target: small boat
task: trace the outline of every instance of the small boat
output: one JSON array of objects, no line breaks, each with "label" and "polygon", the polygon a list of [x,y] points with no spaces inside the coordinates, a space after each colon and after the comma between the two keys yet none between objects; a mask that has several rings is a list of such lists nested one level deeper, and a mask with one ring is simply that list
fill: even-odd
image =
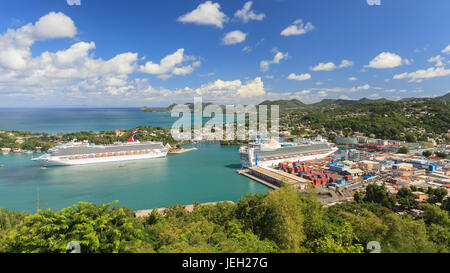
[{"label": "small boat", "polygon": [[47,170],[47,168],[45,167],[41,167],[40,170]]}]

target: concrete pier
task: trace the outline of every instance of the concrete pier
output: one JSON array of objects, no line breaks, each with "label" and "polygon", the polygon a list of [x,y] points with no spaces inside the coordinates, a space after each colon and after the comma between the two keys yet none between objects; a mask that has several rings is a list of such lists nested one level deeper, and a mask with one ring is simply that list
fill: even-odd
[{"label": "concrete pier", "polygon": [[180,154],[185,153],[191,151],[197,150],[197,148],[181,148],[183,149],[178,149],[171,151],[167,152],[170,154]]},{"label": "concrete pier", "polygon": [[292,174],[287,173],[277,170],[266,167],[260,167],[256,166],[243,170],[237,171],[238,173],[258,182],[273,189],[281,187],[282,183],[287,183],[291,185],[295,188],[300,191],[306,191],[311,183],[310,181]]}]

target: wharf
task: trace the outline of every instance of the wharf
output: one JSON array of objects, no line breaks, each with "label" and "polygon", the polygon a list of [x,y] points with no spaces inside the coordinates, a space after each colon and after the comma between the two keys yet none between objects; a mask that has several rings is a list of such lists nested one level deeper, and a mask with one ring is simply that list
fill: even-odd
[{"label": "wharf", "polygon": [[197,148],[185,148],[187,149],[181,148],[183,149],[178,149],[171,151],[167,152],[170,154],[180,154],[195,150],[197,150]]},{"label": "wharf", "polygon": [[281,187],[282,183],[287,183],[293,186],[298,190],[302,191],[306,191],[311,183],[310,181],[300,177],[287,173],[273,169],[265,167],[261,167],[255,166],[256,167],[251,167],[247,169],[237,171],[238,173],[269,187],[273,189],[277,189]]},{"label": "wharf", "polygon": [[[135,213],[134,212],[136,218],[149,216],[153,210],[154,209],[146,209],[144,210],[136,210]],[[218,202],[214,202],[200,203],[200,206],[209,205],[215,205],[215,204],[224,202],[229,203],[235,203],[231,201],[216,201]],[[184,205],[186,211],[191,212],[194,210],[194,205],[192,204],[190,205]],[[159,213],[164,214],[164,210],[167,208],[158,208],[156,209]]]}]

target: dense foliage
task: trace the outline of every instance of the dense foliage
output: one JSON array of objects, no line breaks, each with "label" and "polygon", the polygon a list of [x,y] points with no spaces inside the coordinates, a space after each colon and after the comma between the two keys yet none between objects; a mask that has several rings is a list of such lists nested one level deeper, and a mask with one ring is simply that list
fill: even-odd
[{"label": "dense foliage", "polygon": [[358,101],[329,100],[315,104],[309,106],[299,110],[293,110],[284,114],[283,120],[287,124],[295,127],[298,124],[303,124],[308,126],[312,129],[321,129],[325,128],[327,132],[341,132],[345,135],[350,135],[354,132],[363,132],[366,136],[373,135],[377,138],[403,140],[410,142],[414,142],[418,140],[426,140],[427,137],[434,137],[439,136],[445,138],[445,134],[450,130],[450,108],[447,101],[442,99],[420,99],[401,101],[374,100],[374,101],[363,99]]},{"label": "dense foliage", "polygon": [[[65,252],[67,243],[71,241],[80,242],[82,252],[305,252],[322,253],[365,252],[364,248],[369,241],[379,241],[383,252],[449,252],[450,225],[448,212],[428,203],[422,219],[413,219],[409,216],[403,217],[398,216],[390,209],[374,201],[365,201],[342,204],[327,208],[322,206],[313,196],[297,194],[290,186],[283,186],[281,189],[264,194],[249,195],[244,197],[236,204],[226,203],[219,203],[215,205],[194,206],[194,212],[187,212],[183,206],[173,206],[166,209],[163,215],[155,211],[145,218],[135,218],[131,209],[118,207],[113,204],[98,205],[87,203],[80,203],[60,211],[42,210],[33,215],[27,215],[13,211],[0,210],[0,252]],[[374,188],[374,195],[383,200],[382,196]]]},{"label": "dense foliage", "polygon": [[[76,139],[80,141],[86,140],[91,143],[100,144],[112,144],[115,142],[126,142],[131,135],[133,131],[137,131],[136,139],[142,142],[145,141],[154,141],[163,142],[164,145],[168,143],[171,145],[179,144],[179,142],[174,139],[169,129],[159,127],[145,126],[140,126],[130,130],[124,130],[121,135],[117,136],[115,131],[102,131],[100,132],[86,131],[67,133],[63,133],[56,135],[51,135],[47,133],[40,133],[22,132],[16,131],[0,133],[0,148],[20,148],[24,150],[38,150],[45,151],[57,145],[55,144],[62,141],[67,142]],[[23,140],[23,143],[17,143],[18,138],[19,139]],[[12,133],[12,135],[8,135],[8,133]]]}]

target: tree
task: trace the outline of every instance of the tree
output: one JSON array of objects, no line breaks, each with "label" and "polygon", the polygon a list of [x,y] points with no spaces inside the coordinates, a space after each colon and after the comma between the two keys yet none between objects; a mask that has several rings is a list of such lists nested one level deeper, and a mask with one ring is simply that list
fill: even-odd
[{"label": "tree", "polygon": [[408,209],[413,209],[417,208],[417,204],[415,200],[417,198],[413,193],[412,195],[412,191],[405,187],[403,187],[398,191],[397,195],[397,199],[398,203]]},{"label": "tree", "polygon": [[431,151],[425,150],[427,151],[423,151],[422,154],[423,156],[428,157],[432,155],[433,153]]},{"label": "tree", "polygon": [[366,188],[366,195],[364,199],[365,202],[371,202],[380,204],[389,208],[392,208],[395,202],[392,198],[389,198],[387,191],[384,185],[380,186],[376,184],[369,184]]},{"label": "tree", "polygon": [[409,148],[407,146],[403,146],[399,148],[398,153],[404,154],[408,154],[409,152]]},{"label": "tree", "polygon": [[139,223],[135,220],[132,210],[125,208],[113,207],[114,202],[97,206],[94,204],[81,202],[78,204],[64,209],[58,212],[47,209],[33,215],[29,215],[25,217],[23,223],[19,226],[15,235],[6,245],[6,251],[11,252],[65,252],[67,244],[71,241],[76,241],[80,243],[82,252],[104,252],[108,253],[117,252],[129,252],[138,247],[139,243]]}]

